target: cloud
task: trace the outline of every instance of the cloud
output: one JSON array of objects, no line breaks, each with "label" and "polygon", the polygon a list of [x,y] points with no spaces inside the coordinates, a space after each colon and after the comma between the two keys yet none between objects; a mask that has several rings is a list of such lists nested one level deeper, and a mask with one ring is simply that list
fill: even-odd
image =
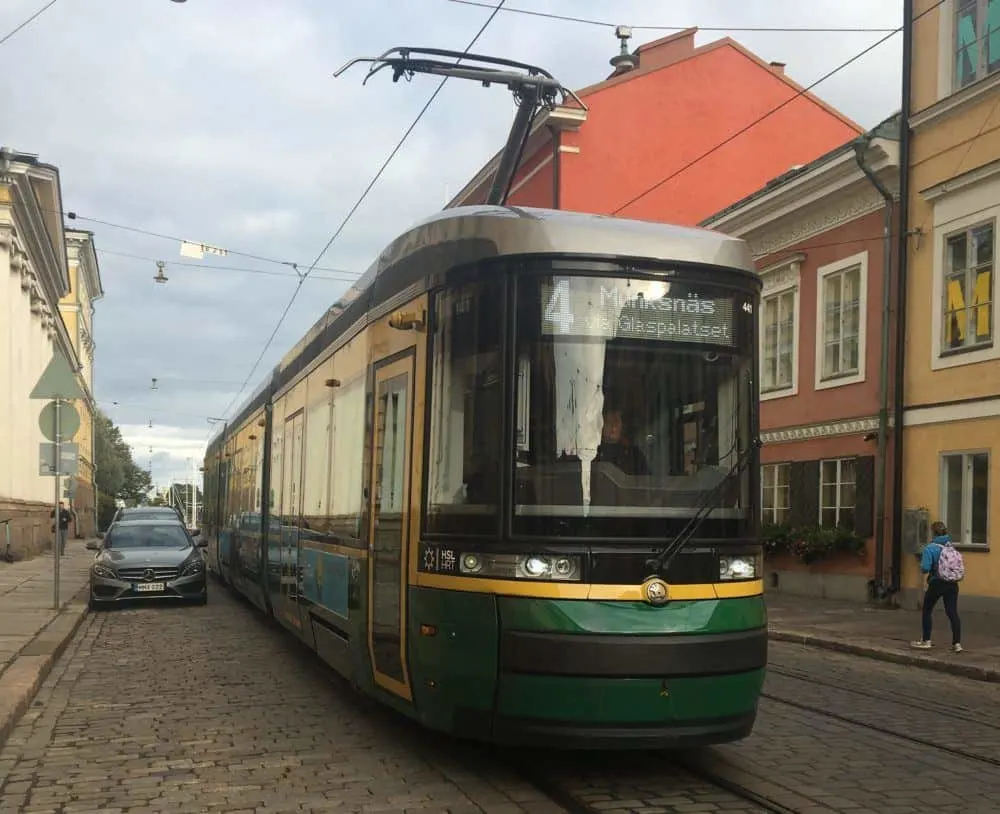
[{"label": "cloud", "polygon": [[[372,0],[351,4],[326,0],[244,0],[228,3],[115,0],[80,0],[56,5],[0,49],[0,71],[4,77],[4,142],[60,166],[66,207],[95,218],[308,267],[437,85],[433,76],[394,83],[384,72],[362,87],[363,64],[336,80],[331,74],[353,57],[375,55],[395,45],[416,44],[462,49],[487,18],[490,11],[440,0]],[[186,471],[186,457],[199,455],[212,428],[205,420],[230,404],[298,282],[293,269],[234,254],[187,266],[177,243],[82,220],[79,225],[95,231],[97,248],[150,259],[99,253],[106,296],[96,307],[96,395],[146,463],[151,445],[157,482]],[[320,265],[360,273],[398,233],[443,205],[501,145],[515,109],[507,91],[451,81]],[[529,8],[635,25],[712,26],[897,26],[902,2],[763,0],[655,3],[594,0],[537,0]],[[605,78],[618,45],[611,29],[500,12],[475,49],[539,64],[573,88]],[[819,87],[816,93],[865,126],[873,125],[898,108],[900,43],[897,37]],[[788,75],[806,86],[882,35],[732,32],[733,37],[765,59],[786,62]],[[245,391],[244,397],[350,283],[327,279],[309,278]],[[36,0],[5,0],[0,6],[0,31],[7,31],[38,8]],[[154,284],[155,258],[167,261],[168,285]],[[669,33],[636,29],[633,46]],[[725,35],[726,31],[702,31],[699,45]]]}]

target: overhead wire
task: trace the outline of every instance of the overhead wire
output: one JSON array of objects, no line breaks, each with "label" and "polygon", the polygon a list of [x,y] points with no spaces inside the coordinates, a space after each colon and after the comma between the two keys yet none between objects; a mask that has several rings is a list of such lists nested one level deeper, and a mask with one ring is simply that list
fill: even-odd
[{"label": "overhead wire", "polygon": [[22,30],[28,26],[37,19],[45,12],[57,3],[59,0],[50,0],[27,18],[6,34],[0,40],[0,47]]},{"label": "overhead wire", "polygon": [[[435,89],[357,200],[328,240],[309,268],[301,278],[260,353],[254,362],[241,387],[222,414],[227,416],[242,394],[269,349],[295,301],[305,281],[343,231],[369,194],[437,97],[449,79],[445,75]],[[465,48],[462,54],[467,54],[478,41],[503,7],[506,0],[499,0],[489,16]]]},{"label": "overhead wire", "polygon": [[[221,265],[181,261],[166,261],[169,267],[208,269],[218,271],[225,271],[249,273],[296,279],[300,276],[294,272],[287,272],[273,271],[248,267]],[[341,275],[340,277],[321,275],[313,275],[313,279],[343,282],[357,280],[361,273],[341,269],[317,267],[317,269]],[[150,256],[97,248],[96,253],[138,260],[154,263],[163,259]]]},{"label": "overhead wire", "polygon": [[[735,132],[705,152],[700,154],[610,212],[611,215],[617,215],[716,152],[796,100],[807,94],[816,87],[883,44],[904,29],[900,26],[829,71],[818,79]],[[914,23],[943,4],[946,0],[939,0],[912,19]]]},{"label": "overhead wire", "polygon": [[[782,26],[778,27],[756,26],[710,26],[629,25],[632,30],[659,31],[681,31],[696,27],[699,31],[734,32],[812,33],[883,33],[895,30],[890,28],[866,27],[794,27]],[[613,22],[519,8],[507,7],[502,10],[508,13],[609,28],[614,28],[618,25]],[[481,0],[447,0],[450,2],[462,5],[492,9],[492,5]]]},{"label": "overhead wire", "polygon": [[74,210],[45,210],[61,216],[69,220],[79,220],[129,232],[179,243],[193,244],[197,246],[211,246],[219,248],[225,251],[227,255],[232,255],[269,263],[287,266],[297,270],[299,264],[293,261],[283,260],[228,248],[207,243],[165,234],[151,230],[122,224],[82,215]]}]

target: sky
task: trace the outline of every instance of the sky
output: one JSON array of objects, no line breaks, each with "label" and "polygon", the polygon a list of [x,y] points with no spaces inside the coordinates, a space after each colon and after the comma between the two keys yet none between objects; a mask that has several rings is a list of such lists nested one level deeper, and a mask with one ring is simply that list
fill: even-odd
[{"label": "sky", "polygon": [[[491,14],[488,8],[443,0],[61,0],[0,47],[0,144],[39,156],[60,169],[64,208],[81,216],[72,226],[94,231],[105,296],[95,304],[95,396],[159,486],[192,478],[215,428],[207,419],[232,415],[286,352],[395,236],[444,205],[502,145],[515,109],[508,91],[451,79],[308,280],[237,401],[233,403],[299,281],[291,263],[308,270],[440,80],[423,75],[394,85],[386,72],[363,86],[364,65],[335,80],[331,75],[350,59],[405,45],[463,49]],[[632,48],[670,33],[638,26],[701,27],[696,46],[729,35],[766,60],[785,62],[788,76],[807,86],[885,35],[875,30],[845,33],[740,31],[757,27],[894,28],[902,22],[902,0],[561,0],[510,0],[478,41],[475,51],[541,65],[572,89],[605,79],[618,46],[613,28],[515,13],[525,9],[635,26]],[[816,88],[816,94],[867,128],[899,108],[901,36],[896,36]],[[0,5],[0,38],[44,5],[44,0],[4,0]],[[136,229],[228,249],[228,257],[184,258],[178,241],[143,234]],[[167,284],[154,283],[157,259],[166,262]]]}]

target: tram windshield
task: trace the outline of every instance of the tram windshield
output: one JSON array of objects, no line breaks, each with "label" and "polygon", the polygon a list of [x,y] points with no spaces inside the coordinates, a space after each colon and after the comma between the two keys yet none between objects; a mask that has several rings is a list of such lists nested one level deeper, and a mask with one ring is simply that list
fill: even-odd
[{"label": "tram windshield", "polygon": [[710,517],[740,519],[748,517],[749,472],[727,479],[749,439],[752,401],[752,312],[745,294],[686,283],[585,276],[553,276],[519,280],[516,335],[514,533],[567,536],[645,537],[686,522],[707,499],[713,508]]}]

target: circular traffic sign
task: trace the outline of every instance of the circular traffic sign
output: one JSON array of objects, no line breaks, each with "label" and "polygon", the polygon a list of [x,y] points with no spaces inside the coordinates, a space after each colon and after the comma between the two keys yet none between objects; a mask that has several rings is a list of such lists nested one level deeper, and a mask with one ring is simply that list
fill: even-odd
[{"label": "circular traffic sign", "polygon": [[[80,426],[80,415],[72,403],[67,401],[61,401],[59,403],[60,441],[68,441],[74,437]],[[39,417],[39,425],[43,435],[48,441],[52,442],[56,441],[56,401],[51,401],[44,406]]]}]

